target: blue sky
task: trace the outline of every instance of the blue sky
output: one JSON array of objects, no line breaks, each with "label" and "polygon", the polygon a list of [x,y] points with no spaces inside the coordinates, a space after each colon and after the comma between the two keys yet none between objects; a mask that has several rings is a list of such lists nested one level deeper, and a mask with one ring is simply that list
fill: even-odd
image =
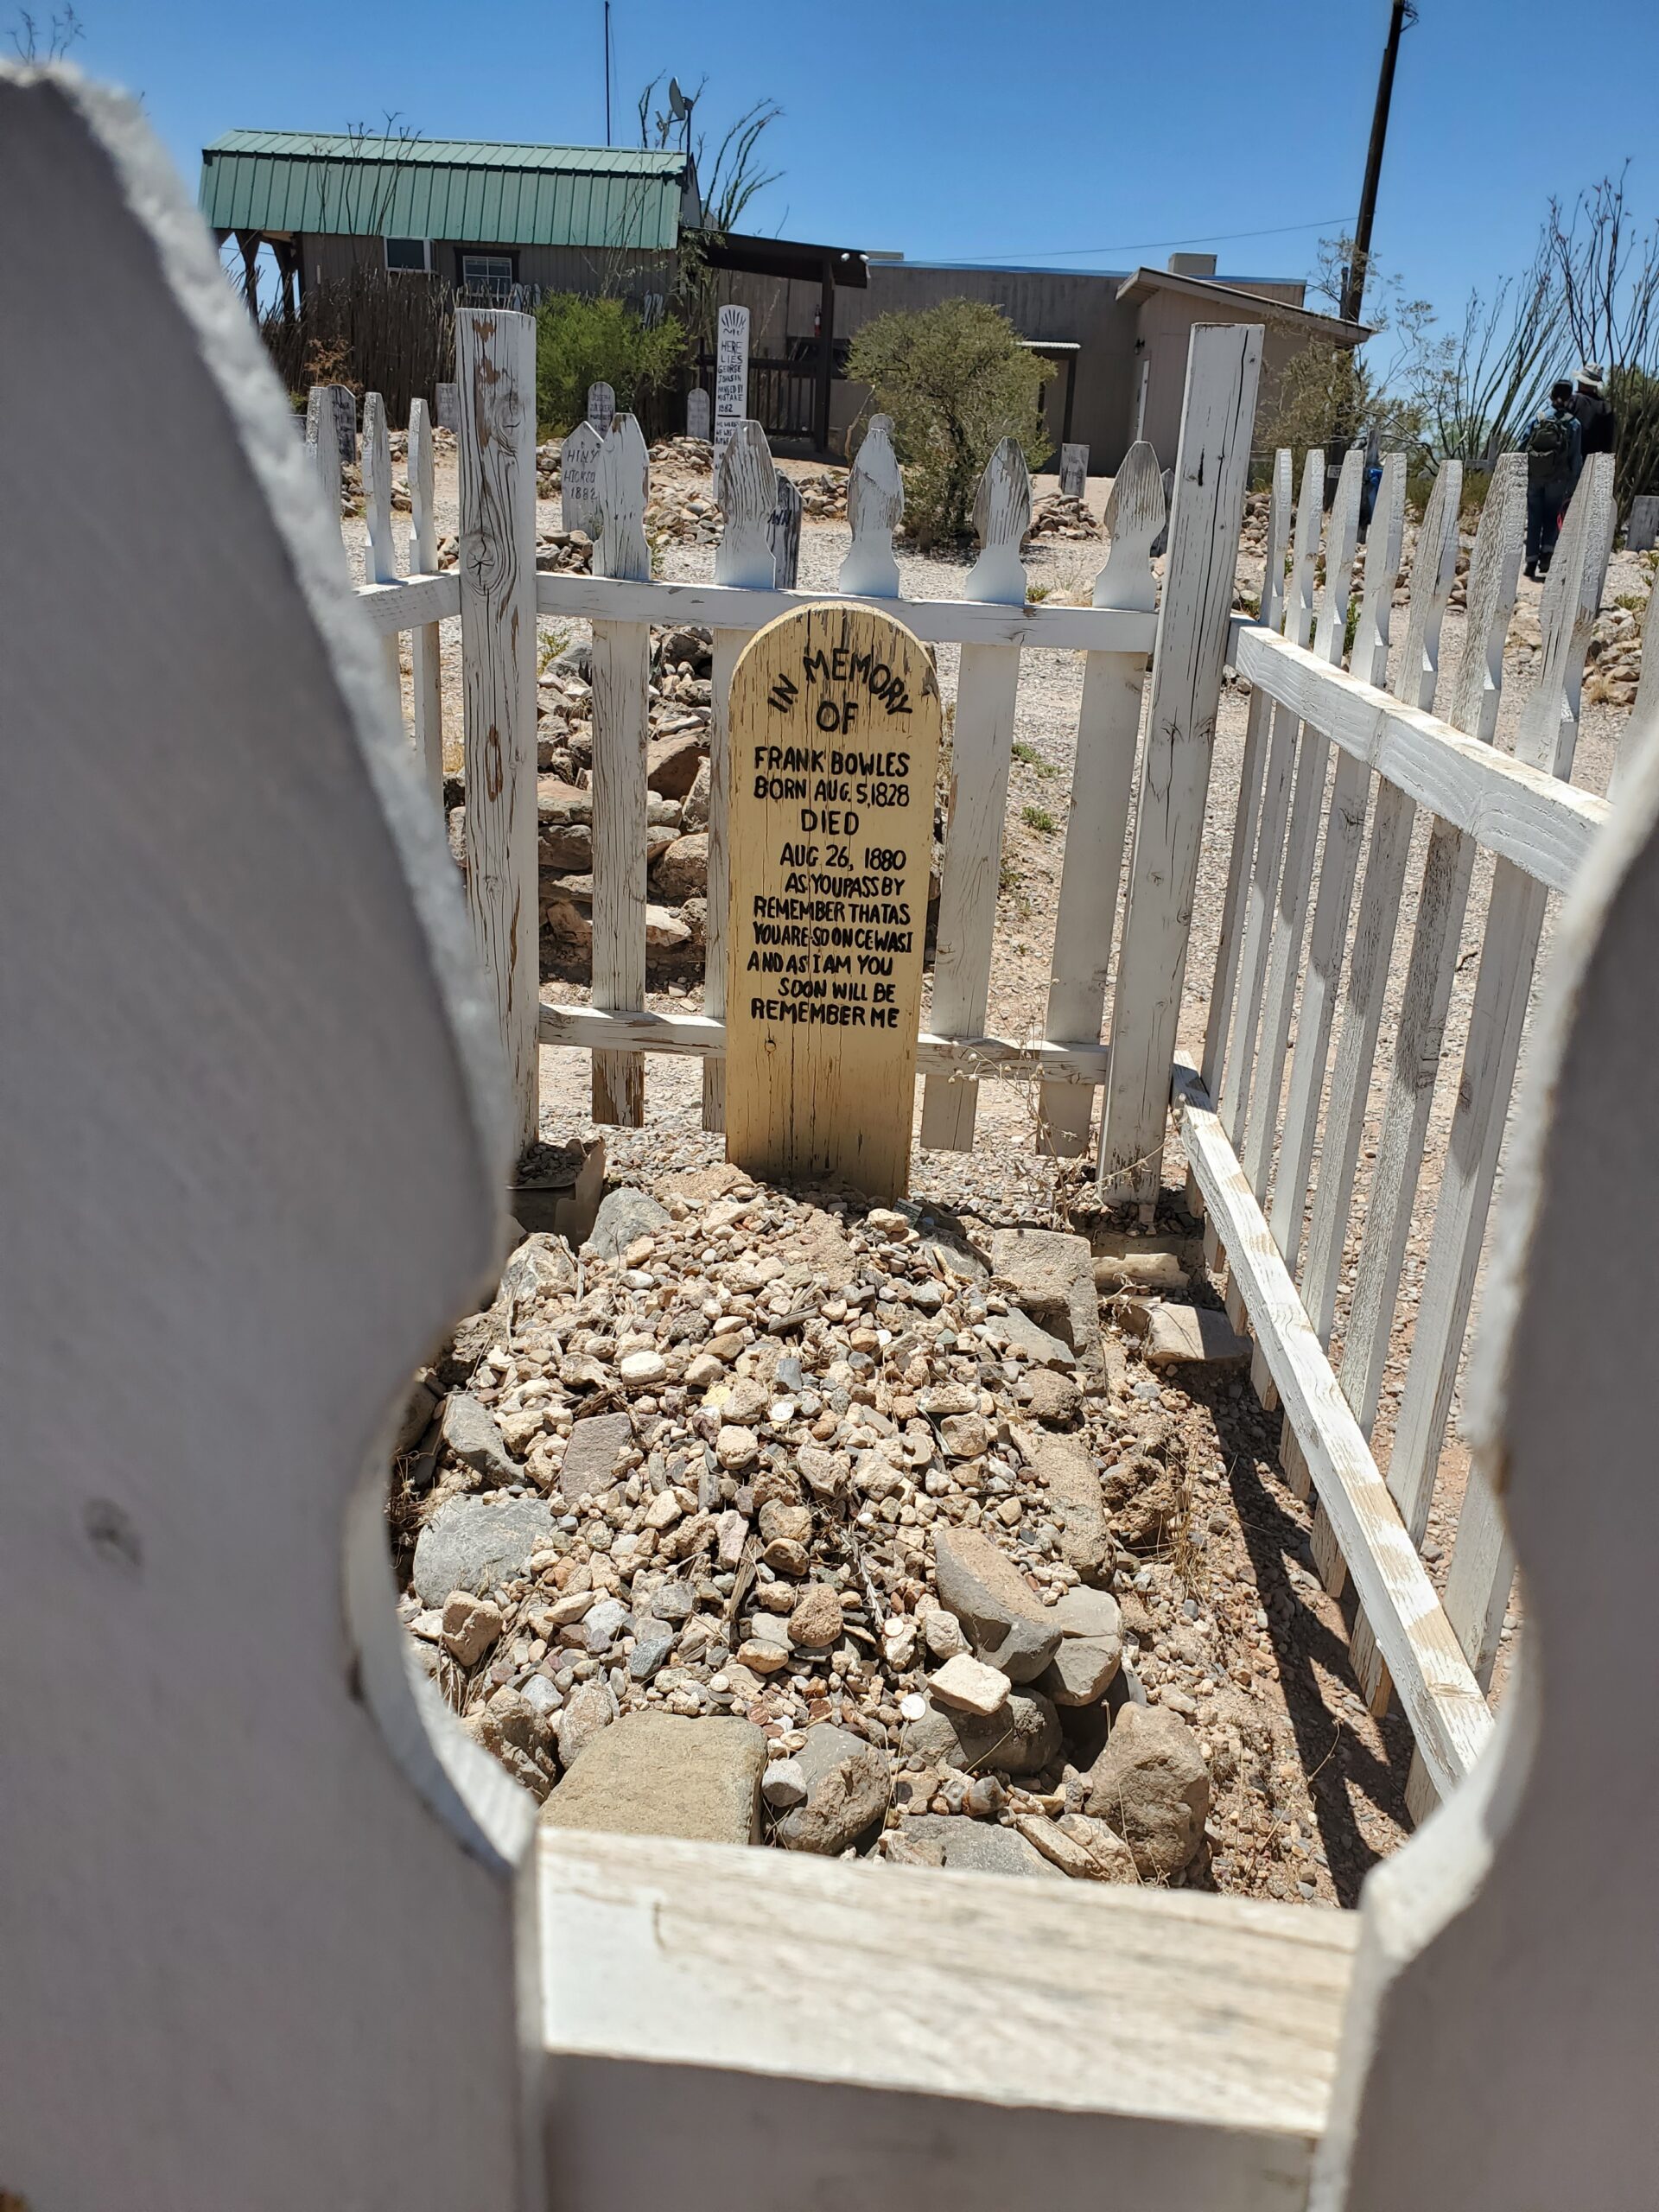
[{"label": "blue sky", "polygon": [[[911,258],[1115,267],[1164,260],[1172,241],[1218,252],[1224,271],[1305,275],[1320,235],[1352,222],[1388,9],[1382,0],[1281,0],[1263,9],[1196,0],[1149,8],[1114,0],[1053,0],[1042,10],[993,0],[613,0],[616,138],[635,141],[637,90],[659,69],[709,81],[699,118],[713,126],[765,96],[784,107],[766,148],[785,178],[752,208],[752,227],[838,245],[901,250]],[[337,130],[391,110],[425,136],[604,143],[600,0],[494,0],[487,10],[446,0],[285,0],[280,8],[200,0],[79,0],[86,29],[76,60],[137,93],[194,189],[201,144],[230,126]],[[1469,287],[1525,263],[1549,194],[1572,194],[1629,156],[1638,211],[1659,211],[1659,156],[1652,121],[1659,68],[1659,7],[1573,16],[1537,0],[1421,0],[1421,22],[1404,37],[1375,241],[1376,257],[1454,321]]]}]

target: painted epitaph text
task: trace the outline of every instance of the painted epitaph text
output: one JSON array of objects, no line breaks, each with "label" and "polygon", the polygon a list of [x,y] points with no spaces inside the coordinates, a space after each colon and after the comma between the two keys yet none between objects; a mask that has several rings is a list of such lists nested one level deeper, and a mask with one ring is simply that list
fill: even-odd
[{"label": "painted epitaph text", "polygon": [[617,410],[613,388],[603,382],[591,385],[588,391],[586,417],[601,438],[607,435],[616,415]]},{"label": "painted epitaph text", "polygon": [[458,433],[460,427],[459,385],[452,382],[438,382],[435,387],[435,419],[436,427]]},{"label": "painted epitaph text", "polygon": [[1085,496],[1089,452],[1087,444],[1063,443],[1060,451],[1058,471],[1058,489],[1061,496],[1082,499]]},{"label": "painted epitaph text", "polygon": [[782,617],[757,633],[739,658],[731,685],[726,1123],[728,1160],[753,1172],[798,1179],[838,1175],[868,1195],[892,1199],[906,1191],[941,708],[935,671],[924,647],[906,627],[866,607],[828,603]]},{"label": "painted epitaph text", "polygon": [[563,527],[567,532],[579,531],[596,537],[599,507],[599,475],[602,441],[586,421],[574,427],[563,442],[560,453]]},{"label": "painted epitaph text", "polygon": [[710,438],[711,417],[709,396],[706,389],[699,385],[689,392],[687,399],[686,430],[689,436],[708,443]]},{"label": "painted epitaph text", "polygon": [[750,320],[749,310],[742,306],[722,305],[718,312],[714,416],[714,442],[716,458],[723,452],[739,423],[747,416],[747,377]]}]

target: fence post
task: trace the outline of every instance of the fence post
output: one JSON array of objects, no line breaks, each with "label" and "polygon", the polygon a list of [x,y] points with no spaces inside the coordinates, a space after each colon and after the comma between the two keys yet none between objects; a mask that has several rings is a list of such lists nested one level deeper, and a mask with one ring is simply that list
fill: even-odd
[{"label": "fence post", "polygon": [[538,1125],[537,1008],[539,992],[539,920],[536,774],[535,324],[531,316],[494,308],[457,309],[461,642],[468,903],[480,957],[493,994],[511,1090],[515,1156],[536,1141]]},{"label": "fence post", "polygon": [[1224,652],[1232,604],[1239,531],[1261,362],[1262,327],[1252,325],[1196,326],[1192,334],[1164,588],[1154,652],[1151,701],[1111,1036],[1097,1178],[1103,1196],[1148,1206],[1156,1198]]}]

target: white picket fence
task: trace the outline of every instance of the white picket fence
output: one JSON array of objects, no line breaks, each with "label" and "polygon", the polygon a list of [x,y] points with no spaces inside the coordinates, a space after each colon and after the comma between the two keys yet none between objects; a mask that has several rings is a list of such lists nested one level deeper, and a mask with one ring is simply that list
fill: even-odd
[{"label": "white picket fence", "polygon": [[[919,1040],[924,1146],[971,1148],[979,1079],[993,1075],[1040,1080],[1044,1141],[1063,1157],[1087,1150],[1094,1090],[1105,1085],[1108,1149],[1149,1192],[1165,1117],[1207,757],[1232,605],[1230,556],[1243,495],[1262,335],[1255,326],[1224,326],[1195,334],[1161,612],[1148,556],[1165,521],[1163,487],[1151,448],[1137,445],[1120,469],[1107,518],[1112,543],[1088,608],[1030,603],[1019,550],[1031,518],[1030,480],[1012,440],[993,457],[976,505],[982,547],[960,600],[904,599],[891,542],[899,513],[897,470],[881,429],[865,440],[849,486],[853,541],[840,572],[840,595],[876,600],[926,643],[962,647],[930,1026]],[[727,519],[711,583],[654,582],[643,529],[649,465],[637,424],[622,414],[601,447],[592,575],[534,572],[533,327],[527,318],[465,309],[458,316],[461,559],[455,575],[397,574],[391,547],[385,423],[372,394],[364,416],[371,581],[359,601],[378,632],[430,640],[435,620],[461,615],[469,898],[500,1008],[522,1142],[535,1135],[536,1039],[593,1052],[594,1119],[633,1126],[645,1120],[645,1056],[692,1053],[704,1061],[704,1126],[722,1126],[728,689],[741,646],[766,621],[827,594],[776,590],[767,524],[777,503],[775,472],[759,424],[747,423],[723,457],[717,489]],[[1027,652],[1080,650],[1087,655],[1045,1036],[1036,1041],[986,1033],[1000,870],[1020,670]],[[701,1014],[645,1010],[647,738],[651,626],[708,625],[714,645],[707,962]],[[539,1005],[534,970],[535,856],[534,613],[588,620],[594,637],[593,968],[588,1006]],[[1102,1037],[1148,662],[1156,666],[1145,779],[1191,805],[1144,809],[1117,970],[1110,1039]],[[418,404],[410,432],[414,559],[432,542],[426,414]],[[416,740],[429,765],[442,738],[424,707]]]},{"label": "white picket fence", "polygon": [[[1298,1490],[1318,1490],[1315,1557],[1332,1592],[1351,1574],[1361,1609],[1353,1649],[1363,1691],[1379,1710],[1397,1688],[1419,1747],[1407,1795],[1418,1816],[1471,1768],[1491,1730],[1485,1699],[1515,1567],[1495,1503],[1478,1467],[1469,1474],[1443,1604],[1420,1560],[1460,1368],[1548,893],[1571,883],[1609,809],[1570,784],[1584,662],[1606,570],[1613,520],[1611,456],[1594,459],[1580,482],[1542,599],[1542,652],[1510,753],[1493,746],[1525,527],[1526,460],[1510,454],[1494,471],[1469,572],[1465,640],[1446,721],[1433,715],[1442,620],[1455,569],[1461,469],[1443,467],[1419,531],[1404,644],[1388,691],[1390,607],[1401,553],[1403,465],[1389,461],[1373,520],[1351,669],[1340,666],[1361,491],[1358,454],[1349,456],[1326,528],[1317,616],[1313,593],[1323,456],[1308,455],[1285,597],[1238,639],[1238,667],[1255,684],[1202,1066],[1177,1070],[1175,1093],[1213,1265],[1227,1262],[1229,1312],[1257,1338],[1253,1378],[1265,1403],[1285,1405],[1284,1465]],[[1403,1393],[1384,1479],[1370,1447],[1387,1360],[1398,1338],[1402,1275],[1477,851],[1496,856],[1475,988],[1452,1122]],[[1382,1132],[1369,1184],[1357,1173],[1416,814],[1430,823],[1401,1001],[1383,1077]],[[1276,577],[1289,524],[1289,456],[1279,458],[1268,569]],[[1351,1259],[1339,1366],[1326,1357]]]},{"label": "white picket fence", "polygon": [[[1226,326],[1195,333],[1161,606],[1149,553],[1167,518],[1151,449],[1132,448],[1110,495],[1110,549],[1088,609],[1027,603],[1020,548],[1030,518],[1029,479],[1011,440],[992,459],[976,509],[982,549],[959,600],[903,599],[891,545],[902,493],[881,423],[853,468],[842,592],[878,599],[926,642],[962,646],[931,1021],[919,1043],[924,1147],[971,1147],[980,1078],[1039,1079],[1039,1145],[1071,1159],[1089,1150],[1095,1090],[1104,1090],[1096,1170],[1103,1195],[1148,1207],[1157,1192],[1224,657],[1254,686],[1202,1065],[1173,1069],[1192,1194],[1236,1326],[1255,1332],[1257,1393],[1286,1408],[1284,1465],[1297,1489],[1318,1488],[1315,1556],[1332,1592],[1351,1573],[1361,1607],[1354,1653],[1363,1691],[1379,1710],[1397,1688],[1418,1745],[1408,1800],[1419,1815],[1470,1769],[1491,1730],[1486,1699],[1514,1565],[1481,1476],[1471,1477],[1444,1599],[1420,1558],[1459,1370],[1548,893],[1569,884],[1607,805],[1568,785],[1583,666],[1610,549],[1612,512],[1605,461],[1586,471],[1543,600],[1541,666],[1512,755],[1492,746],[1524,533],[1525,461],[1510,455],[1494,475],[1467,583],[1466,637],[1446,721],[1433,715],[1442,621],[1457,570],[1460,468],[1443,469],[1419,529],[1402,652],[1386,691],[1404,529],[1404,461],[1389,460],[1368,536],[1363,591],[1352,606],[1364,454],[1347,455],[1328,521],[1321,518],[1324,455],[1308,454],[1293,519],[1290,454],[1276,461],[1260,621],[1231,616],[1233,562],[1252,420],[1259,333]],[[532,575],[534,463],[529,421],[462,418],[461,574],[395,575],[384,412],[372,394],[364,415],[370,575],[359,600],[384,636],[460,611],[467,709],[469,894],[513,1070],[522,1141],[535,1128],[535,1039],[591,1051],[596,1120],[640,1124],[646,1054],[699,1055],[706,1127],[721,1127],[729,677],[743,644],[766,621],[815,595],[771,588],[775,473],[759,424],[743,425],[716,481],[727,523],[711,584],[652,581],[643,528],[649,461],[631,416],[596,441],[595,575]],[[702,1013],[645,1010],[646,740],[651,626],[706,623],[714,633],[708,950]],[[986,1034],[1011,755],[1023,655],[1057,648],[1086,654],[1044,1039]],[[589,620],[594,633],[594,951],[589,1005],[541,1005],[519,914],[535,911],[532,601],[536,612]],[[1497,856],[1466,1058],[1399,1421],[1384,1478],[1368,1444],[1398,1319],[1402,1277],[1475,851]],[[1375,1173],[1363,1189],[1357,1171],[1415,814],[1433,817]],[[466,404],[513,410],[534,366],[524,320],[462,311],[458,344]],[[410,430],[411,550],[430,543],[429,438],[421,408]],[[1326,1357],[1349,1261],[1357,1268],[1336,1371]],[[429,764],[437,739],[416,680],[416,744]],[[1115,963],[1113,935],[1126,859],[1129,880]]]},{"label": "white picket fence", "polygon": [[[509,317],[473,324],[468,378],[487,437],[460,576],[378,582],[360,609],[246,313],[160,148],[128,105],[71,73],[0,69],[0,250],[30,305],[0,326],[0,386],[73,430],[0,442],[0,723],[14,820],[0,877],[0,2199],[26,2212],[585,2212],[671,2198],[684,2212],[769,2212],[781,2201],[997,2212],[1034,2196],[1204,2212],[1398,2212],[1650,2202],[1658,2146],[1651,1315],[1659,1303],[1659,751],[1649,741],[1607,810],[1561,782],[1589,582],[1605,542],[1593,474],[1573,511],[1547,620],[1546,677],[1512,757],[1485,743],[1503,607],[1513,579],[1509,487],[1497,486],[1471,607],[1479,609],[1449,721],[1424,707],[1443,541],[1427,530],[1425,587],[1394,693],[1373,681],[1387,616],[1380,581],[1359,668],[1335,664],[1351,481],[1332,518],[1327,615],[1305,645],[1311,508],[1286,627],[1245,626],[1235,647],[1261,699],[1235,850],[1233,919],[1205,1065],[1177,1072],[1187,1154],[1295,1434],[1438,1787],[1467,1767],[1486,1731],[1477,1688],[1369,1459],[1361,1381],[1372,1338],[1348,1322],[1358,1366],[1325,1366],[1303,1185],[1319,1219],[1329,1154],[1348,1178],[1343,1084],[1361,1084],[1376,953],[1338,961],[1370,779],[1366,912],[1413,806],[1433,816],[1389,1114],[1416,1128],[1472,843],[1497,856],[1432,1332],[1419,1325],[1431,1414],[1444,1383],[1541,900],[1574,876],[1510,1170],[1484,1440],[1539,1625],[1497,1741],[1426,1832],[1369,1879],[1354,1915],[1185,1892],[895,1869],[649,1837],[537,1834],[533,1807],[410,1672],[389,1573],[385,1469],[406,1380],[499,1275],[511,1154],[496,1036],[535,1046],[512,878],[473,880],[474,926],[506,927],[483,982],[432,802],[394,737],[384,646],[405,614],[471,629],[469,800],[504,870],[524,791],[531,554]],[[1179,497],[1153,735],[1154,789],[1177,819],[1136,840],[1137,891],[1195,832],[1208,666],[1183,677],[1171,609],[1194,607],[1185,647],[1224,622],[1229,595],[1185,603]],[[1415,1145],[1390,1138],[1360,1242],[1385,1304]],[[643,588],[618,577],[581,585],[637,671]],[[1027,616],[985,607],[953,619],[988,653],[1025,639]],[[1316,1179],[1301,1137],[1334,1029],[1336,1083]],[[1622,1296],[1586,1296],[1586,1243],[1617,1223]],[[1282,948],[1313,901],[1293,1052],[1274,978],[1302,962]],[[1123,608],[1089,650],[1141,655]],[[760,614],[772,594],[726,584],[716,607]]]}]

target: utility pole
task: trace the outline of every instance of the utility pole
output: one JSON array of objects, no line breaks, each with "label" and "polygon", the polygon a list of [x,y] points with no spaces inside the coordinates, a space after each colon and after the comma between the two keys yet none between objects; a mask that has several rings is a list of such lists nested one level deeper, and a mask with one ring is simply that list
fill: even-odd
[{"label": "utility pole", "polygon": [[611,0],[604,0],[603,10],[604,75],[607,147],[610,148],[613,143],[611,41]]},{"label": "utility pole", "polygon": [[1392,0],[1389,27],[1380,72],[1369,148],[1350,264],[1344,274],[1339,311],[1342,320],[1357,322],[1361,312],[1377,194],[1400,40],[1404,28],[1418,20],[1414,0]]}]

